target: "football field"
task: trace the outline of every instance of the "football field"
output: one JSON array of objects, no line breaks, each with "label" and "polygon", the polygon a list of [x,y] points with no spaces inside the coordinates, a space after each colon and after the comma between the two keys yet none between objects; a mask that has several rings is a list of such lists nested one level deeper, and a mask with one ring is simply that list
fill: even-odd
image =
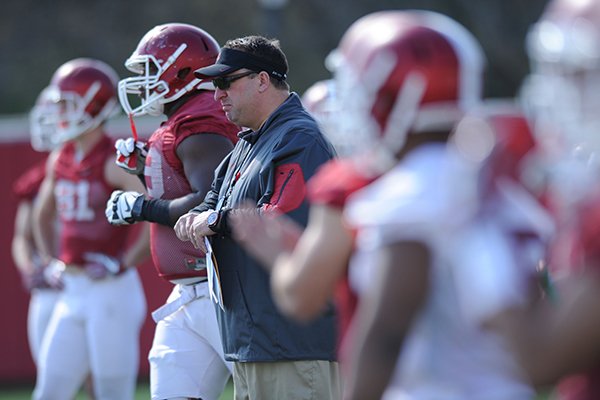
[{"label": "football field", "polygon": [[[0,388],[0,400],[30,400],[31,398],[33,387],[20,387],[18,388]],[[137,387],[135,400],[150,400],[150,395],[148,383],[140,382]],[[233,400],[233,385],[231,380],[219,400]],[[87,396],[81,392],[74,400],[86,400]]]}]

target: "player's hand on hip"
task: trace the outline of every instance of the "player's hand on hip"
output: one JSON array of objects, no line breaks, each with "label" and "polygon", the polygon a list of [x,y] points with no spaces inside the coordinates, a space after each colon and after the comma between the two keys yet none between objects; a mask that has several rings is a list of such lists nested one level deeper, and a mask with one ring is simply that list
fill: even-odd
[{"label": "player's hand on hip", "polygon": [[106,204],[105,215],[109,223],[113,225],[129,225],[142,220],[141,214],[144,197],[143,194],[132,191],[115,190],[111,195]]},{"label": "player's hand on hip", "polygon": [[36,268],[29,271],[21,271],[21,277],[23,285],[27,291],[31,291],[37,289],[46,289],[50,287],[50,286],[46,279],[43,268]]},{"label": "player's hand on hip", "polygon": [[101,253],[92,252],[88,252],[84,254],[85,265],[84,263],[84,269],[87,276],[94,280],[104,279],[108,276],[114,276],[125,270],[118,259]]},{"label": "player's hand on hip", "polygon": [[44,268],[44,276],[45,280],[51,288],[60,290],[64,288],[63,276],[65,272],[66,267],[64,263],[60,260],[56,259],[51,259],[48,263]]},{"label": "player's hand on hip", "polygon": [[132,138],[125,139],[119,139],[115,142],[115,146],[117,157],[115,163],[129,173],[137,175],[142,175],[144,171],[145,161],[148,153],[147,144],[140,141],[136,141]]}]

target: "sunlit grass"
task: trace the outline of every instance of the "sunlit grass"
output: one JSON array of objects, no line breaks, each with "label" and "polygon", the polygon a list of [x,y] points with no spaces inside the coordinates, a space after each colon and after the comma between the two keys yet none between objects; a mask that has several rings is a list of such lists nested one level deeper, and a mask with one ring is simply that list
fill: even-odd
[{"label": "sunlit grass", "polygon": [[[32,387],[16,387],[14,388],[0,388],[0,400],[30,400],[33,389]],[[149,384],[141,382],[138,386],[136,392],[135,400],[150,400]],[[233,385],[231,380],[219,400],[233,400]],[[88,398],[84,393],[80,393],[74,400],[87,400]]]}]

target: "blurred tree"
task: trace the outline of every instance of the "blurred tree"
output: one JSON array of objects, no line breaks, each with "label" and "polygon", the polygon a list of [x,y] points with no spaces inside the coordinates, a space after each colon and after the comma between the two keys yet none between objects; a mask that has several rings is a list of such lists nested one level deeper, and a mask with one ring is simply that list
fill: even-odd
[{"label": "blurred tree", "polygon": [[[284,9],[264,11],[262,0],[176,0],[172,1],[156,0],[133,1],[111,0],[5,0],[0,18],[0,46],[2,57],[0,64],[0,114],[27,112],[40,90],[46,85],[55,69],[69,59],[85,56],[102,59],[112,65],[123,76],[128,74],[123,65],[143,34],[156,24],[168,22],[187,22],[208,30],[221,44],[230,38],[257,33],[270,36],[277,32],[290,63],[289,79],[293,89],[301,93],[315,81],[330,77],[323,61],[327,54],[334,48],[347,27],[360,16],[377,10],[416,8],[433,10],[445,13],[461,22],[478,37],[488,57],[488,78],[485,90],[487,96],[513,96],[528,68],[523,42],[530,24],[536,20],[547,0],[327,0],[277,1],[285,5]],[[276,20],[267,20],[266,15],[276,16]]]}]

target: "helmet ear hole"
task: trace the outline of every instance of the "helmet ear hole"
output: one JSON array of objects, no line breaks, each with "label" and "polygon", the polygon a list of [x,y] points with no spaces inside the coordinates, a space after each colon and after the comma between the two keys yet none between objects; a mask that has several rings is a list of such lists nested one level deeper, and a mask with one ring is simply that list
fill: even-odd
[{"label": "helmet ear hole", "polygon": [[86,110],[91,116],[94,116],[98,114],[102,109],[102,104],[101,104],[97,101],[92,101]]},{"label": "helmet ear hole", "polygon": [[177,78],[183,80],[185,79],[187,75],[191,72],[191,68],[187,67],[185,68],[183,68],[177,72]]}]

